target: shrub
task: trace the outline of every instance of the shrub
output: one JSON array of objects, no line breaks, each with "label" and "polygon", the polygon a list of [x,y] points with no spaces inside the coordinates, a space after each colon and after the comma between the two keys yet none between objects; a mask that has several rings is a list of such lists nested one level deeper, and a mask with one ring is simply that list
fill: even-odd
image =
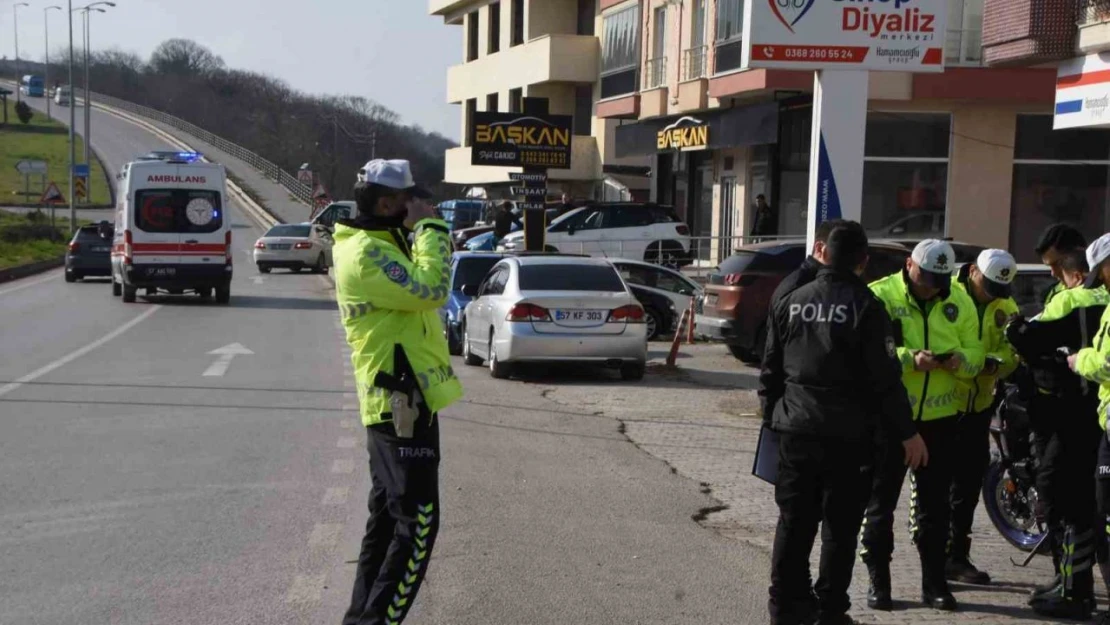
[{"label": "shrub", "polygon": [[16,115],[23,124],[29,124],[33,117],[33,110],[25,101],[21,100],[16,104],[15,109]]}]

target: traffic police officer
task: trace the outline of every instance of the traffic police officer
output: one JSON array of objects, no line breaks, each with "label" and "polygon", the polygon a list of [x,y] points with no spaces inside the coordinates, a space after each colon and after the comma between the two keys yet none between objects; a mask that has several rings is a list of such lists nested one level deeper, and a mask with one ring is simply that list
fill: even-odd
[{"label": "traffic police officer", "polygon": [[[462,388],[450,365],[448,349],[437,310],[447,300],[451,244],[447,223],[434,218],[434,210],[425,200],[430,194],[414,184],[408,160],[376,160],[366,163],[353,190],[359,212],[355,219],[341,221],[336,225],[334,255],[337,299],[352,354],[363,423],[367,430],[372,487],[369,499],[369,516],[355,578],[351,602],[343,625],[394,625],[403,621],[423,581],[439,525],[438,469],[440,458],[438,412],[462,397]],[[407,235],[415,229],[415,243],[410,247]]]},{"label": "traffic police officer", "polygon": [[963,414],[959,417],[958,438],[960,447],[953,470],[953,485],[951,497],[951,530],[946,575],[949,580],[975,584],[988,584],[991,577],[970,562],[970,534],[984,476],[990,461],[989,427],[993,415],[995,389],[998,381],[1009,376],[1017,367],[1017,356],[1006,338],[1005,329],[1007,322],[1020,311],[1011,296],[1012,284],[1017,272],[1016,260],[1008,252],[998,249],[989,249],[980,253],[975,263],[965,264],[952,280],[952,288],[967,293],[976,305],[978,333],[986,355],[983,369],[977,377],[961,384]]},{"label": "traffic police officer", "polygon": [[[955,255],[951,246],[942,240],[926,239],[915,247],[903,270],[869,285],[892,318],[903,382],[910,401],[917,427],[930,451],[930,463],[911,474],[911,532],[920,556],[922,571],[922,602],[940,610],[956,610],[957,604],[948,587],[945,571],[949,525],[953,462],[958,450],[958,415],[964,407],[958,388],[962,381],[972,381],[981,371],[984,359],[975,304],[964,290],[950,288]],[[881,454],[861,534],[861,556],[868,567],[871,584],[867,602],[872,609],[891,610],[890,561],[893,550],[893,517],[907,469],[887,443]]]},{"label": "traffic police officer", "polygon": [[1049,585],[1036,588],[1029,602],[1037,613],[1058,618],[1088,619],[1094,606],[1093,564],[1097,559],[1106,572],[1106,552],[1095,553],[1100,540],[1095,529],[1096,513],[1094,474],[1100,436],[1094,416],[1097,410],[1097,388],[1071,372],[1059,350],[1074,353],[1089,345],[1110,299],[1104,286],[1091,289],[1081,288],[1088,275],[1088,265],[1084,250],[1072,250],[1057,254],[1054,270],[1061,278],[1065,288],[1051,298],[1041,314],[1028,321],[1019,318],[1007,328],[1011,341],[1031,371],[1035,389],[1028,406],[1030,420],[1040,447],[1036,478],[1038,499],[1043,503],[1057,574]]},{"label": "traffic police officer", "polygon": [[[1110,306],[1103,313],[1093,344],[1068,357],[1068,363],[1071,369],[1087,380],[1099,384],[1098,396],[1099,402],[1096,418],[1101,428],[1096,474],[1096,495],[1099,520],[1103,526],[1095,532],[1099,537],[1099,550],[1105,555],[1110,527],[1110,440],[1107,431],[1107,416],[1110,409]],[[1085,283],[1086,288],[1109,287],[1110,281],[1110,234],[1104,234],[1087,248],[1086,255],[1090,271]],[[1110,625],[1110,610],[1100,618],[1100,625]],[[1104,581],[1109,580],[1105,566],[1102,570]]]},{"label": "traffic police officer", "polygon": [[[851,221],[828,235],[826,262],[813,281],[785,295],[772,308],[761,382],[764,418],[780,436],[778,478],[774,492],[780,514],[774,542],[769,607],[772,623],[779,625],[814,622],[829,625],[851,623],[847,591],[852,575],[856,535],[868,491],[873,422],[876,416],[889,422],[905,443],[905,461],[915,467],[927,461],[925,446],[914,428],[897,361],[889,318],[882,306],[859,277],[867,260],[867,238],[859,224]],[[820,577],[811,588],[809,559],[818,526],[823,523]]]}]

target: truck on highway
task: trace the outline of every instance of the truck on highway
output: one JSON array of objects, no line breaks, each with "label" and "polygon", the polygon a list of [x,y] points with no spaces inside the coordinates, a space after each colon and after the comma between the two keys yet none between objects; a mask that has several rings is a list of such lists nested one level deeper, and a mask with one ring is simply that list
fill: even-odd
[{"label": "truck on highway", "polygon": [[147,297],[162,292],[176,295],[191,292],[207,299],[214,295],[217,303],[229,303],[232,274],[232,241],[231,220],[226,217],[226,173],[222,165],[200,161],[201,155],[193,152],[175,153],[160,153],[158,158],[144,157],[126,164],[121,170],[117,199],[113,247],[111,255],[113,296],[122,296],[124,302],[135,302],[138,289],[145,289]]},{"label": "truck on highway", "polygon": [[45,93],[45,84],[43,78],[37,75],[24,75],[20,82],[20,92],[24,95],[31,97],[43,97]]}]

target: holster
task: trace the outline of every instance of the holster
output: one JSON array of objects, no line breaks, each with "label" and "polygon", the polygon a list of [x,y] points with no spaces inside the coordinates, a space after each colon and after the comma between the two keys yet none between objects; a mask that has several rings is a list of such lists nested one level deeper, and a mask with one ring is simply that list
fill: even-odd
[{"label": "holster", "polygon": [[421,413],[420,405],[424,403],[421,391],[401,346],[395,345],[394,375],[379,371],[374,380],[374,386],[390,392],[391,415],[395,433],[400,438],[411,439],[414,435],[415,427]]}]

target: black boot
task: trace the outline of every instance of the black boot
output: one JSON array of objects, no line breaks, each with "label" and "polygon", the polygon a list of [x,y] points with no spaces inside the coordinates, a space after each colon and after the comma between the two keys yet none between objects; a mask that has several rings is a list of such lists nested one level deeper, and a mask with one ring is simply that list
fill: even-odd
[{"label": "black boot", "polygon": [[891,587],[891,579],[889,562],[883,563],[867,563],[870,581],[867,599],[867,604],[870,609],[884,611],[893,611],[893,605]]},{"label": "black boot", "polygon": [[956,611],[958,608],[958,603],[948,588],[946,581],[938,580],[936,582],[930,583],[923,583],[922,592],[922,602],[925,606],[944,611]]},{"label": "black boot", "polygon": [[991,581],[990,575],[974,566],[966,556],[955,556],[948,559],[945,568],[945,576],[947,580],[968,584],[977,585],[989,585]]},{"label": "black boot", "polygon": [[1095,607],[1093,598],[1087,597],[1073,597],[1066,596],[1062,593],[1048,595],[1039,595],[1031,603],[1032,608],[1038,615],[1060,619],[1083,621],[1089,620]]},{"label": "black boot", "polygon": [[1049,539],[1052,546],[1052,553],[1053,569],[1056,573],[1049,583],[1045,585],[1036,586],[1030,594],[1029,605],[1032,605],[1038,595],[1053,594],[1057,594],[1061,592],[1062,578],[1060,574],[1061,553],[1059,541],[1055,539],[1057,534],[1055,532]]}]

